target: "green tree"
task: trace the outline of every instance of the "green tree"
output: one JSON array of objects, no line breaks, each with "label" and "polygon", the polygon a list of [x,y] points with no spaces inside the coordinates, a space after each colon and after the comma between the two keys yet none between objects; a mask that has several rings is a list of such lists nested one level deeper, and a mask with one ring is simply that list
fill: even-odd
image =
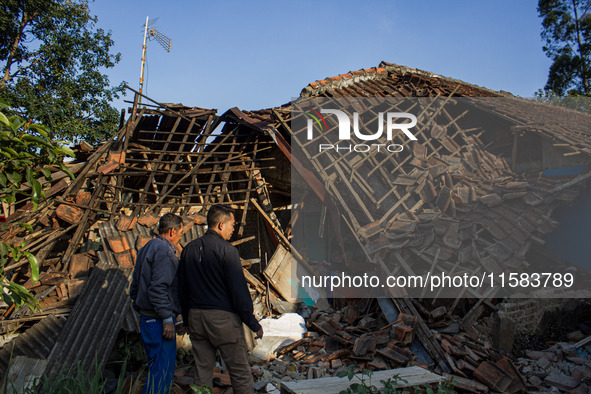
[{"label": "green tree", "polygon": [[100,141],[116,132],[119,116],[118,111],[109,104],[123,92],[124,83],[112,88],[104,70],[115,66],[121,54],[111,54],[111,48],[114,43],[109,33],[96,27],[97,18],[89,13],[88,0],[3,0],[0,4],[0,95],[6,99],[17,115],[48,126],[60,138],[70,140]]},{"label": "green tree", "polygon": [[[74,157],[73,151],[60,143],[52,140],[51,134],[48,128],[42,125],[24,121],[19,117],[14,115],[7,117],[3,112],[8,111],[8,105],[0,99],[0,159],[0,202],[7,204],[15,204],[18,198],[27,197],[33,204],[33,209],[37,209],[39,203],[45,198],[43,187],[38,179],[43,176],[46,180],[51,180],[51,169],[60,169],[74,178],[62,160],[68,156]],[[29,264],[33,282],[37,282],[39,275],[39,268],[35,256],[28,251],[24,241],[14,241],[19,236],[27,232],[33,232],[33,227],[27,223],[10,223],[0,226],[3,236],[0,246],[0,296],[7,305],[15,304],[18,308],[26,303],[32,310],[39,305],[35,298],[22,286],[16,283],[11,276],[12,272],[5,272],[8,264],[18,265],[22,259]]]},{"label": "green tree", "polygon": [[543,49],[546,54],[553,62],[550,68],[547,82],[544,89],[546,95],[562,96],[569,95],[573,96],[586,95],[591,95],[591,88],[590,84],[591,74],[590,60],[591,52],[591,0],[539,0],[538,7],[538,13],[542,20],[542,37],[546,43]]}]

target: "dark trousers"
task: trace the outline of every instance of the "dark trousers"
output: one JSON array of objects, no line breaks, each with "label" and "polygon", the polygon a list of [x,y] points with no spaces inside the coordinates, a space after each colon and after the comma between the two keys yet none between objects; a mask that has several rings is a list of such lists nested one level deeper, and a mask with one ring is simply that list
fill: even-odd
[{"label": "dark trousers", "polygon": [[213,373],[216,356],[216,348],[220,351],[222,357],[228,368],[232,387],[234,394],[254,394],[254,383],[247,357],[246,343],[241,321],[236,314],[221,310],[212,310],[190,309],[189,314],[189,327],[196,369],[196,384],[212,387]]},{"label": "dark trousers", "polygon": [[142,342],[146,351],[148,362],[148,377],[141,393],[152,394],[169,393],[172,383],[175,368],[176,354],[176,339],[169,340],[163,338],[163,326],[162,319],[144,316],[142,314],[140,326]]}]

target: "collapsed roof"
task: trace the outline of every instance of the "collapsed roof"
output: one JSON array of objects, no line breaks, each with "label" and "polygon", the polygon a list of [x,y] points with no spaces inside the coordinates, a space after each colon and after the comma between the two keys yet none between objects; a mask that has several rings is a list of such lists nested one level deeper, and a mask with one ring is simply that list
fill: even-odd
[{"label": "collapsed roof", "polygon": [[[70,165],[77,178],[71,184],[63,174],[54,174],[47,202],[34,212],[31,204],[14,207],[8,222],[28,222],[36,229],[34,234],[4,232],[1,238],[13,242],[25,240],[44,268],[38,285],[28,281],[25,262],[12,262],[7,268],[14,280],[22,281],[40,300],[45,312],[15,311],[6,305],[2,326],[5,331],[19,323],[38,320],[50,314],[86,317],[84,312],[109,313],[92,291],[82,292],[73,311],[68,301],[89,284],[100,290],[110,270],[120,270],[117,283],[128,279],[138,249],[146,242],[161,213],[173,211],[185,217],[185,243],[202,233],[203,215],[214,202],[237,207],[237,236],[245,266],[261,264],[280,247],[300,255],[289,239],[295,219],[288,216],[293,178],[298,186],[306,184],[327,209],[341,248],[346,240],[360,246],[364,256],[384,273],[413,272],[419,267],[450,272],[482,270],[494,272],[525,267],[534,259],[555,264],[558,260],[543,250],[543,237],[557,225],[549,215],[557,205],[574,202],[590,173],[563,178],[541,177],[544,169],[590,162],[591,116],[523,99],[426,72],[383,62],[378,67],[351,72],[311,83],[301,91],[301,99],[361,97],[466,98],[477,96],[504,100],[473,103],[474,110],[491,116],[492,130],[474,129],[463,123],[470,115],[447,113],[445,123],[433,109],[422,112],[419,142],[402,142],[406,150],[402,154],[378,161],[374,156],[363,160],[350,153],[335,157],[328,151],[303,163],[300,154],[307,149],[303,129],[291,129],[290,122],[298,113],[289,105],[249,113],[235,108],[218,117],[214,110],[153,102],[142,104],[137,93],[128,119],[117,135],[96,149],[78,150],[78,162]],[[70,361],[94,354],[99,327],[84,325],[87,341],[79,335],[81,324],[67,323],[53,351],[46,356],[57,362]],[[282,300],[291,300],[289,284],[279,282],[288,262],[278,258],[260,269],[271,286],[271,306],[262,301],[267,286],[245,270],[254,297],[263,308],[279,308]],[[441,370],[451,370],[440,346],[420,319],[418,335]],[[101,334],[112,342],[122,326],[134,329],[133,317],[119,319]],[[111,294],[118,311],[130,311],[124,285]],[[399,312],[420,316],[414,304],[407,299],[393,298]],[[467,326],[483,312],[478,301],[463,317]],[[453,300],[451,312],[463,296],[492,297],[493,293],[468,292]],[[310,272],[318,269],[307,264],[305,254],[297,259]],[[556,124],[557,115],[566,113],[568,122]],[[89,276],[90,267],[101,275]],[[102,354],[109,346],[100,346]]]}]

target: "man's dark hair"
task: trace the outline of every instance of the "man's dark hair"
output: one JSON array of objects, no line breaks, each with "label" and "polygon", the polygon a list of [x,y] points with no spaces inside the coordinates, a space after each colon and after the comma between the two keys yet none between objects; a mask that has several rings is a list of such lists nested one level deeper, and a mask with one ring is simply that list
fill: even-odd
[{"label": "man's dark hair", "polygon": [[159,222],[159,226],[158,231],[160,235],[165,234],[172,229],[182,227],[183,221],[181,217],[175,214],[170,213],[166,213],[166,214],[162,216]]},{"label": "man's dark hair", "polygon": [[216,204],[211,207],[208,212],[207,217],[207,222],[208,228],[213,228],[219,223],[226,220],[230,218],[230,213],[234,214],[234,210],[228,206]]}]

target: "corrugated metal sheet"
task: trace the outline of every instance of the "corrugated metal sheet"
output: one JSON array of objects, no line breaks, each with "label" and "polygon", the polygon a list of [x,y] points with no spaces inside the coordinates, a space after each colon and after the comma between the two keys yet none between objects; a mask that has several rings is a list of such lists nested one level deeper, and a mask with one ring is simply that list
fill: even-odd
[{"label": "corrugated metal sheet", "polygon": [[88,281],[67,320],[49,356],[49,363],[46,373],[50,376],[55,376],[58,372],[65,373],[71,372],[78,362],[86,373],[92,372],[97,366],[100,370],[104,366],[124,320],[124,312],[128,306],[129,301],[126,293],[132,269],[123,269],[102,260],[93,270]]},{"label": "corrugated metal sheet", "polygon": [[0,349],[0,376],[5,375],[11,358],[13,359],[17,356],[25,356],[35,358],[44,359],[48,357],[53,347],[60,332],[64,326],[66,319],[57,317],[50,315],[37,323],[25,332],[12,340]]}]

